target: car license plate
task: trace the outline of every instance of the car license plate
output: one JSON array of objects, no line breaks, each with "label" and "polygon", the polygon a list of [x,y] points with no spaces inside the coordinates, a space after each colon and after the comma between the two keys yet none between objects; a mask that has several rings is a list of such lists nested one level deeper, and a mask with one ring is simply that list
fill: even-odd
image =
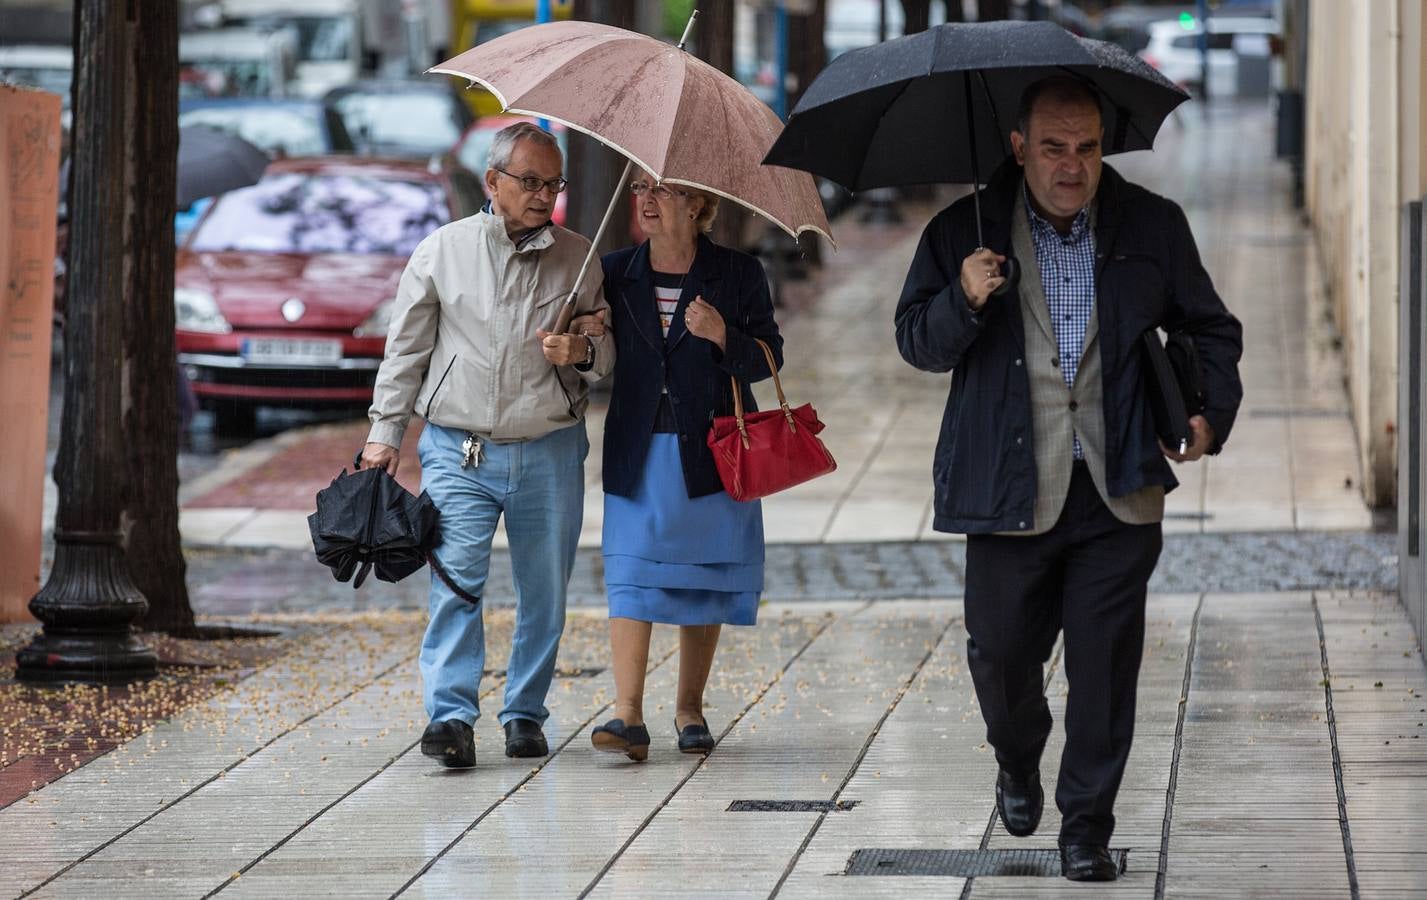
[{"label": "car license plate", "polygon": [[339,340],[275,338],[247,338],[241,342],[241,355],[246,362],[258,365],[300,365],[311,366],[332,364],[342,360],[342,346]]}]

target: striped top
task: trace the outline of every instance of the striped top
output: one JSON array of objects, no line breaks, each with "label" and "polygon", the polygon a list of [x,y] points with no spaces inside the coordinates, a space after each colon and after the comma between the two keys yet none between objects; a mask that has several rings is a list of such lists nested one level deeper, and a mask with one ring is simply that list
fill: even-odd
[{"label": "striped top", "polygon": [[666,340],[676,311],[686,273],[669,273],[654,271],[654,295],[663,335]]}]

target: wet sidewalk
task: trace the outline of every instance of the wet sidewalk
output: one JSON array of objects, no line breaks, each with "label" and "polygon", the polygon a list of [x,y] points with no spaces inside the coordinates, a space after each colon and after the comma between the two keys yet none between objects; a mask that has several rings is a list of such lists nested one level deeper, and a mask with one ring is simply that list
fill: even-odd
[{"label": "wet sidewalk", "polygon": [[[995,769],[964,662],[965,632],[957,599],[766,605],[757,628],[727,629],[708,692],[707,714],[719,744],[707,758],[678,754],[671,725],[677,664],[672,629],[656,629],[646,704],[653,745],[647,764],[593,751],[588,730],[611,717],[612,690],[601,615],[572,616],[551,698],[548,759],[506,760],[496,719],[511,623],[507,612],[491,616],[491,655],[474,771],[444,771],[418,752],[423,719],[415,659],[422,624],[419,615],[390,613],[377,620],[273,617],[269,624],[307,629],[308,635],[288,657],[0,812],[0,833],[9,834],[0,895],[45,897],[350,896],[648,897],[1410,897],[1427,891],[1427,739],[1427,673],[1396,598],[1367,592],[1290,592],[1273,594],[1170,594],[1151,597],[1136,739],[1119,799],[1113,848],[1125,853],[1125,874],[1116,885],[1073,885],[1055,876],[1056,812],[1051,804],[1036,836],[1008,837],[992,814]],[[1067,689],[1058,652],[1048,670],[1051,709],[1059,721]],[[1062,739],[1058,726],[1042,763],[1043,777],[1053,782]]]},{"label": "wet sidewalk", "polygon": [[[1111,158],[1121,172],[1185,206],[1205,262],[1221,294],[1245,325],[1245,401],[1225,454],[1201,464],[1178,467],[1182,487],[1169,497],[1167,530],[1173,533],[1369,530],[1373,517],[1361,500],[1354,434],[1311,236],[1291,206],[1287,167],[1272,159],[1272,121],[1265,108],[1222,106],[1209,111],[1192,104],[1175,115],[1160,134],[1157,151]],[[939,205],[906,202],[901,226],[866,226],[846,216],[836,224],[840,245],[811,283],[794,288],[802,301],[779,314],[786,340],[785,387],[794,402],[813,402],[828,427],[822,436],[840,464],[836,473],[764,501],[769,543],[822,543],[950,539],[931,530],[931,459],[950,376],[918,373],[902,361],[895,348],[892,313],[921,229]],[[363,422],[292,431],[226,454],[220,466],[184,486],[182,528],[189,546],[306,548],[310,545],[305,520],[315,495],[349,460],[366,435]],[[591,409],[583,547],[598,547],[602,507],[599,452],[604,410],[598,402]],[[403,480],[413,487],[420,481],[414,451],[415,424],[403,457]],[[762,405],[774,402],[770,384],[756,389]]]},{"label": "wet sidewalk", "polygon": [[[305,516],[314,493],[349,459],[366,430],[360,422],[293,431],[227,454],[221,464],[182,487],[193,603],[208,622],[241,621],[280,631],[255,654],[207,675],[208,690],[175,715],[160,690],[139,711],[66,697],[78,734],[126,735],[52,760],[65,774],[29,795],[9,782],[34,770],[0,767],[0,833],[8,835],[0,897],[316,896],[1103,897],[1415,897],[1427,894],[1427,669],[1395,594],[1394,535],[1376,531],[1359,498],[1353,436],[1310,238],[1287,205],[1287,175],[1273,161],[1266,111],[1188,109],[1162,131],[1158,152],[1111,163],[1185,205],[1216,284],[1246,325],[1246,402],[1225,455],[1183,468],[1151,597],[1134,748],[1119,799],[1113,848],[1124,853],[1125,874],[1116,885],[1072,885],[1055,876],[1056,810],[1031,838],[1010,838],[993,816],[994,765],[964,662],[961,542],[928,531],[931,453],[948,379],[911,371],[896,354],[890,316],[927,208],[907,205],[908,225],[875,231],[849,222],[813,289],[816,299],[784,313],[789,396],[818,405],[839,472],[767,501],[768,587],[757,628],[726,628],[706,707],[719,746],[706,759],[676,753],[672,721],[677,659],[672,628],[656,629],[645,705],[654,748],[644,765],[592,751],[588,730],[612,716],[599,538],[598,439],[588,465],[587,517],[549,719],[550,758],[506,760],[496,719],[512,628],[505,554],[494,557],[478,768],[461,774],[438,769],[416,747],[424,724],[418,668],[425,577],[352,593],[309,560]],[[1047,669],[1052,712],[1060,720],[1067,689],[1059,651]],[[1057,725],[1041,767],[1053,782],[1063,736]],[[0,653],[24,638],[24,627],[0,628]],[[414,487],[414,457],[402,475]]]}]

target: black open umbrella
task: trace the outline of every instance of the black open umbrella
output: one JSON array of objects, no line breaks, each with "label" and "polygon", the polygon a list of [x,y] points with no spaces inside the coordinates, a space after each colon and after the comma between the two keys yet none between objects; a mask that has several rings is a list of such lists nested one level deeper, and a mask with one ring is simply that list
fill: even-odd
[{"label": "black open umbrella", "polygon": [[264,151],[238,136],[206,126],[181,127],[177,165],[177,209],[187,209],[194,201],[254,184],[260,179],[270,160]]},{"label": "black open umbrella", "polygon": [[382,468],[370,468],[350,473],[344,469],[329,486],[316,494],[316,511],[307,518],[318,561],[332,568],[335,579],[342,581],[353,579],[353,588],[358,588],[373,569],[378,579],[393,583],[422,568],[439,539],[439,512],[425,491],[414,497]]},{"label": "black open umbrella", "polygon": [[[1020,97],[1028,85],[1050,75],[1065,75],[1084,80],[1101,99],[1106,154],[1149,148],[1164,118],[1189,96],[1144,62],[1115,45],[1074,36],[1053,22],[952,23],[843,54],[822,71],[808,88],[763,163],[810,171],[856,191],[879,187],[943,182],[981,184],[981,171],[991,172],[1010,152],[1009,135],[1015,128]],[[1013,273],[999,293],[1013,288]]]}]

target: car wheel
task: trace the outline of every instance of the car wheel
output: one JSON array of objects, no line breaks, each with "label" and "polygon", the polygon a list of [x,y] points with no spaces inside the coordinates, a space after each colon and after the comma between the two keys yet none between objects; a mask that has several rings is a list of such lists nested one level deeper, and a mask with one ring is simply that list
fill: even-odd
[{"label": "car wheel", "polygon": [[214,406],[214,430],[217,435],[228,437],[250,437],[256,432],[256,405],[239,401],[221,400]]}]

